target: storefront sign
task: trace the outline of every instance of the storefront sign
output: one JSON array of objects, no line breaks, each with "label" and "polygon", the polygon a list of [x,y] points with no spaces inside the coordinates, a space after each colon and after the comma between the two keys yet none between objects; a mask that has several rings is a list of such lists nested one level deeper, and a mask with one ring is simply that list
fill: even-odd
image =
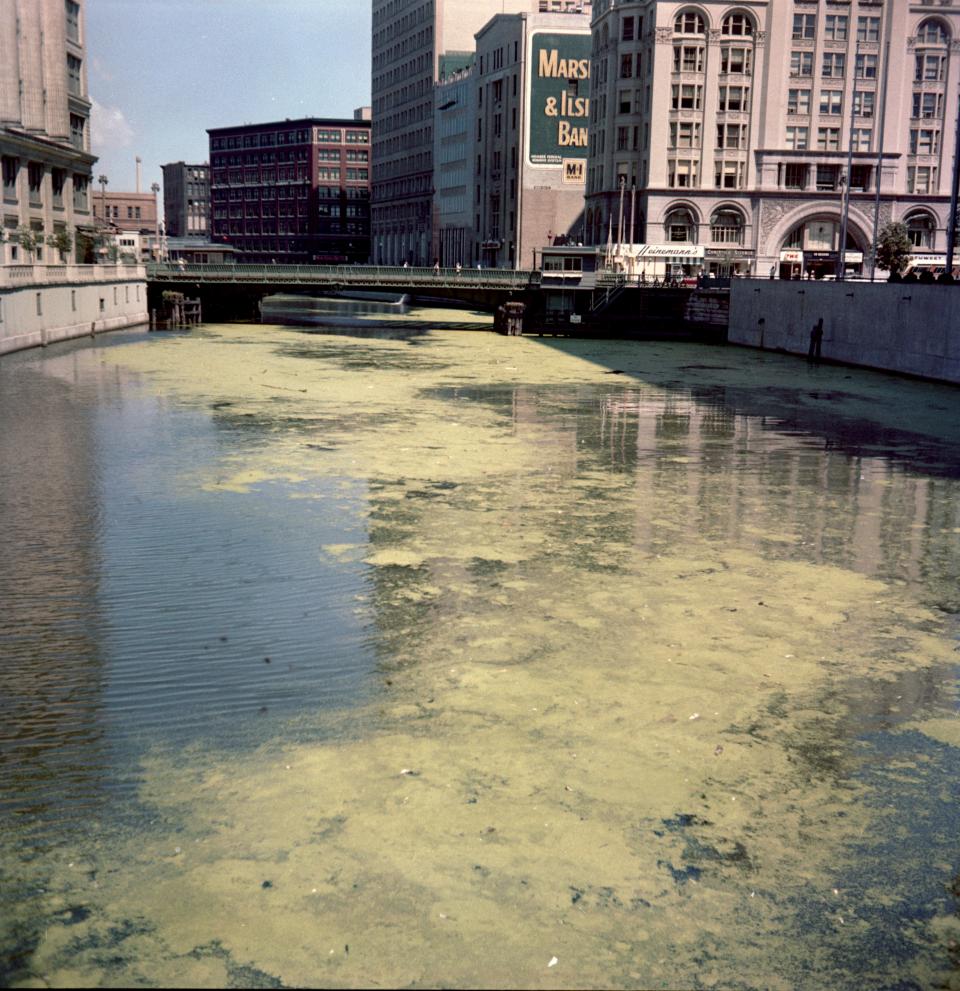
[{"label": "storefront sign", "polygon": [[528,97],[528,161],[533,166],[562,166],[562,182],[582,184],[586,166],[590,86],[590,35],[586,33],[571,34],[559,32],[533,32],[530,40]]},{"label": "storefront sign", "polygon": [[804,252],[797,250],[782,250],[780,254],[780,262],[802,264],[804,259]]},{"label": "storefront sign", "polygon": [[946,256],[941,254],[920,254],[916,253],[910,255],[909,262],[915,266],[946,266]]},{"label": "storefront sign", "polygon": [[862,264],[864,256],[862,252],[856,251],[851,251],[847,250],[844,255],[845,263],[850,264]]},{"label": "storefront sign", "polygon": [[630,246],[624,250],[638,257],[655,258],[690,259],[702,259],[705,255],[705,248],[701,245],[672,244],[660,245],[639,244]]}]

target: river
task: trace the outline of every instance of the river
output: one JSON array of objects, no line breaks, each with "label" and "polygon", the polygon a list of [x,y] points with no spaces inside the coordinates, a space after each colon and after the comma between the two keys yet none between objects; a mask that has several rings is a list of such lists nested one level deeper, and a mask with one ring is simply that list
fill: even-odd
[{"label": "river", "polygon": [[208,325],[187,333],[123,332],[2,358],[0,370],[0,971],[5,986],[960,988],[960,654],[960,391],[954,388],[716,345],[496,337],[477,314],[414,309],[391,317],[359,313],[357,327]]}]

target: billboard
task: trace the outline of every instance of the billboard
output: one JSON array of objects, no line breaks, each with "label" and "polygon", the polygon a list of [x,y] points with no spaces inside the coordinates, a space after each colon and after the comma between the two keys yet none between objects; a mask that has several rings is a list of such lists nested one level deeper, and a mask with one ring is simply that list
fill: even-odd
[{"label": "billboard", "polygon": [[589,33],[540,32],[531,33],[528,57],[528,74],[529,84],[527,157],[530,165],[563,167],[563,182],[580,184],[584,181],[587,153],[587,139],[590,97],[590,55],[591,39]]}]

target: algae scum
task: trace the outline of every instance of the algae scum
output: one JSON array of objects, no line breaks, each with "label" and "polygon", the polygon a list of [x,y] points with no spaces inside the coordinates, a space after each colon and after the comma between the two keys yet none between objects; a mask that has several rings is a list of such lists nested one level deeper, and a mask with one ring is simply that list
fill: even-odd
[{"label": "algae scum", "polygon": [[[314,986],[860,988],[960,987],[957,638],[960,495],[956,390],[742,352],[686,346],[516,339],[449,331],[357,338],[265,326],[212,326],[187,336],[136,335],[3,361],[0,376],[50,393],[18,435],[44,447],[34,495],[79,485],[76,458],[94,469],[78,530],[96,537],[81,554],[59,531],[27,544],[2,572],[12,604],[0,621],[6,721],[0,752],[4,789],[2,931],[5,983],[15,986]],[[67,718],[92,674],[57,695],[58,665],[86,656],[98,684],[76,725]],[[7,480],[0,507],[24,528],[42,500]],[[69,566],[88,578],[60,581],[54,600],[95,603],[95,622],[64,606],[38,611],[52,577]],[[57,410],[70,424],[70,444],[59,444],[43,424]]]}]

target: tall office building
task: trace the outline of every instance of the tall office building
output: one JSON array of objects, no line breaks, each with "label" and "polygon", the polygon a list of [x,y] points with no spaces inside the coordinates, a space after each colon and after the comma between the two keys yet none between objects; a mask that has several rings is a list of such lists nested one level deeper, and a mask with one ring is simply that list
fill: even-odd
[{"label": "tall office building", "polygon": [[[91,105],[88,95],[84,35],[84,10],[82,0],[0,0],[0,163],[2,167],[2,224],[6,237],[0,251],[2,261],[20,260],[22,249],[10,235],[22,226],[45,238],[62,233],[72,236],[77,229],[93,232],[90,213],[90,183],[95,156],[90,153],[89,121]],[[47,261],[62,253],[44,244],[33,255],[35,261]]]},{"label": "tall office building", "polygon": [[583,241],[584,197],[590,93],[590,18],[588,13],[534,13],[496,15],[477,34],[477,60],[474,72],[477,89],[477,120],[474,128],[475,180],[474,205],[477,239],[475,261],[486,267],[536,268],[539,249],[552,244]]},{"label": "tall office building", "polygon": [[[690,3],[649,0],[595,0],[592,27],[592,98],[587,186],[586,230],[592,244],[622,243],[632,229],[634,242],[673,246],[679,267],[726,273],[833,274],[842,263],[855,272],[870,264],[877,183],[880,188],[880,226],[891,219],[906,222],[917,253],[945,252],[960,72],[960,8],[948,3],[870,0],[836,2],[756,0],[739,8],[718,0]],[[840,243],[844,215],[848,218],[846,244]]]},{"label": "tall office building", "polygon": [[581,0],[373,0],[372,23],[372,109],[373,131],[372,230],[374,261],[386,264],[431,264],[433,245],[432,237],[434,128],[434,94],[436,82],[471,63],[475,34],[494,14],[582,6]]},{"label": "tall office building", "polygon": [[210,233],[210,177],[208,164],[187,164],[181,161],[162,165],[163,179],[164,226],[167,236],[178,238],[191,237],[206,239]]},{"label": "tall office building", "polygon": [[360,109],[353,119],[309,118],[209,129],[211,177],[212,241],[231,245],[249,262],[331,263],[368,261],[370,253],[369,199],[370,195],[370,123]]}]

